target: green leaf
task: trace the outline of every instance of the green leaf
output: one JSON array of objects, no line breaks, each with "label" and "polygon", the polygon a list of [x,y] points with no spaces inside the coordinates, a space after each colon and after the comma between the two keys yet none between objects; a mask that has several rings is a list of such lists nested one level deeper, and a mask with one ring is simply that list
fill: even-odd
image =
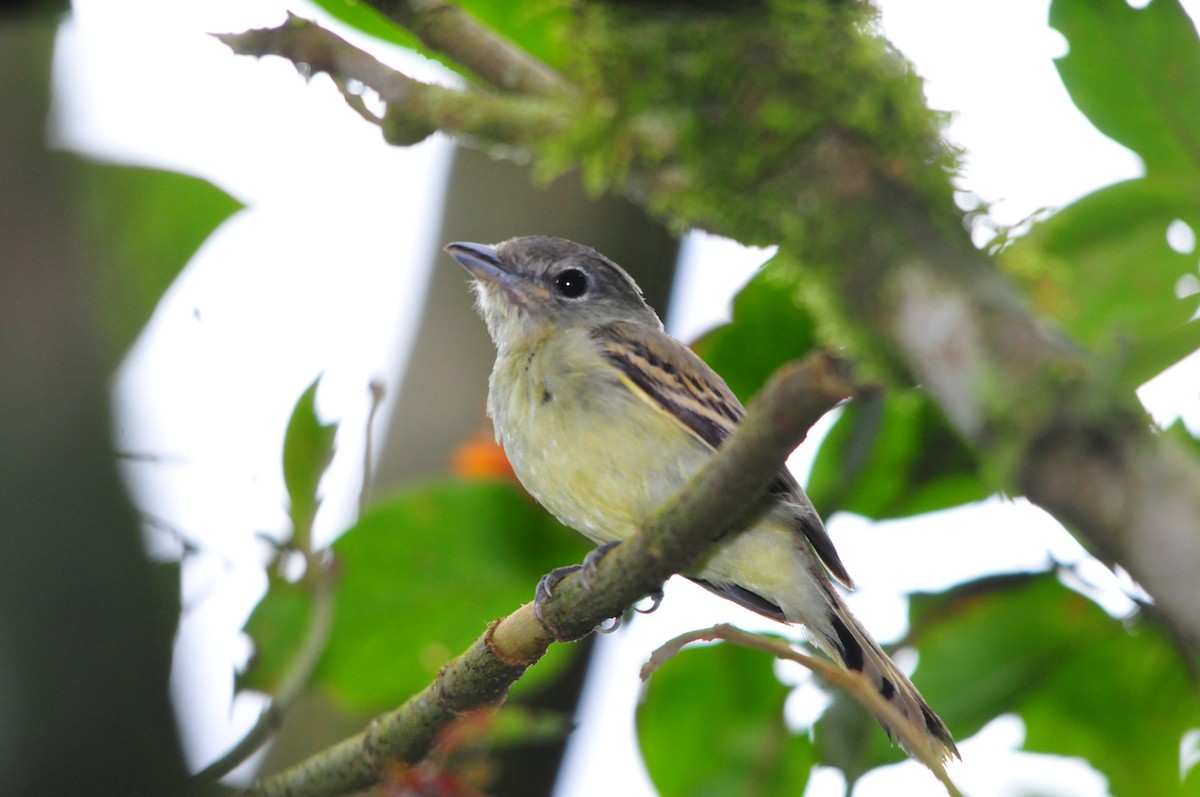
[{"label": "green leaf", "polygon": [[677,797],[691,797],[748,794],[763,796],[802,794],[815,761],[808,737],[791,733],[784,724],[783,705],[789,690],[774,676],[771,656],[727,643],[685,649],[651,677],[646,698],[638,708],[637,723],[640,744],[649,772],[660,793]]},{"label": "green leaf", "polygon": [[799,270],[784,267],[772,260],[733,298],[732,321],[705,334],[693,346],[694,350],[725,379],[731,389],[744,402],[759,390],[768,377],[781,365],[804,356],[817,346],[815,322],[798,301]]},{"label": "green leaf", "polygon": [[1100,131],[1141,155],[1151,176],[1157,173],[1194,181],[1200,166],[1200,45],[1195,26],[1177,0],[1154,0],[1141,10],[1122,0],[1053,0],[1048,22],[1067,38],[1071,51],[1056,62],[1061,77],[1076,105]]},{"label": "green leaf", "polygon": [[924,391],[894,389],[883,397],[858,399],[846,405],[817,452],[806,492],[827,517],[837,511],[849,511],[872,519],[899,518],[942,509],[985,498],[991,492],[978,476],[976,459]]},{"label": "green leaf", "polygon": [[1054,0],[1049,22],[1067,38],[1070,52],[1056,62],[1060,75],[1075,103],[1099,130],[1138,153],[1146,165],[1147,177],[1103,188],[1056,214],[1003,254],[1005,269],[1026,282],[1040,310],[1057,318],[1068,331],[1117,366],[1123,382],[1133,388],[1200,347],[1200,324],[1191,320],[1198,307],[1197,297],[1177,298],[1175,288],[1184,274],[1196,275],[1196,253],[1175,253],[1166,242],[1167,226],[1179,219],[1200,232],[1200,197],[1194,189],[1200,174],[1200,41],[1194,24],[1176,0],[1155,0],[1140,10],[1121,0]]},{"label": "green leaf", "polygon": [[929,702],[959,738],[967,737],[999,713],[1016,712],[1025,720],[1027,750],[1085,758],[1107,777],[1115,796],[1197,794],[1179,784],[1180,739],[1190,729],[1200,727],[1200,696],[1166,631],[1148,620],[1117,621],[1088,599],[1062,585],[1052,573],[986,579],[937,595],[917,595],[912,600],[912,641],[919,645],[922,660],[915,680]]},{"label": "green leaf", "polygon": [[293,546],[307,551],[311,543],[312,524],[320,504],[318,492],[320,480],[333,457],[336,424],[322,424],[316,414],[315,402],[316,392],[321,379],[320,374],[302,394],[294,408],[288,423],[283,446],[283,473],[289,499],[289,512],[294,532]]},{"label": "green leaf", "polygon": [[[376,505],[333,545],[337,578],[337,610],[328,646],[313,681],[347,708],[375,711],[394,706],[429,683],[443,664],[467,648],[492,620],[509,613],[530,600],[539,577],[554,567],[578,561],[583,553],[578,535],[561,526],[516,487],[508,484],[447,482],[428,485]],[[258,649],[255,666],[246,674],[245,685],[270,691],[305,628],[305,600],[296,584],[274,583],[246,626]],[[525,688],[554,673],[572,648],[558,645],[518,683]]]},{"label": "green leaf", "polygon": [[1056,318],[1075,338],[1107,358],[1119,369],[1124,383],[1133,388],[1200,347],[1200,324],[1191,320],[1200,303],[1198,296],[1176,297],[1176,285],[1184,274],[1196,274],[1196,253],[1180,254],[1167,245],[1167,228],[1175,219],[1189,223],[1193,230],[1200,231],[1200,205],[1194,186],[1147,178],[1114,184],[1090,194],[1050,217],[1003,253],[1000,262],[1009,273],[1024,281],[1039,310]]},{"label": "green leaf", "polygon": [[498,749],[560,742],[569,736],[572,729],[571,716],[555,711],[535,710],[510,702],[505,704],[497,711],[491,712],[486,732],[481,739],[471,739],[472,744],[467,746],[469,752],[477,754],[480,748],[490,751]]},{"label": "green leaf", "polygon": [[287,581],[276,570],[270,573],[267,593],[255,608],[244,629],[254,642],[254,652],[247,670],[239,674],[237,683],[238,689],[247,688],[273,693],[292,659],[308,627],[312,608],[312,595],[300,584]]},{"label": "green leaf", "polygon": [[149,319],[162,296],[200,246],[222,222],[244,206],[205,180],[173,172],[115,165],[80,159],[85,183],[86,216],[97,272],[95,307],[109,339],[114,361],[129,348]]}]

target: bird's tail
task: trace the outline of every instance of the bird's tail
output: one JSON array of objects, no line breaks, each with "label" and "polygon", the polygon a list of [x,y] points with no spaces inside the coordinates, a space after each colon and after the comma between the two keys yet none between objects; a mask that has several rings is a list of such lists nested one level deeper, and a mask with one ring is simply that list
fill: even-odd
[{"label": "bird's tail", "polygon": [[[912,683],[853,616],[831,584],[824,583],[829,609],[828,622],[807,624],[810,630],[824,637],[824,648],[835,656],[846,670],[861,672],[887,701],[899,711],[918,734],[929,742],[930,748],[940,759],[945,760],[952,756],[960,757],[952,737],[945,724],[929,706]],[[891,726],[894,722],[877,714],[878,719],[890,736],[896,738],[903,749],[911,755],[920,757]]]}]

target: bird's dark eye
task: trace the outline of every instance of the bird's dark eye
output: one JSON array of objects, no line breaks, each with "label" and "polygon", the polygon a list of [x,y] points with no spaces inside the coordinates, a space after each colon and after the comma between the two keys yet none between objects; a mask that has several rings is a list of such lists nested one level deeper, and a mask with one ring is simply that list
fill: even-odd
[{"label": "bird's dark eye", "polygon": [[587,275],[579,269],[570,268],[564,270],[556,275],[553,280],[553,287],[558,294],[567,298],[578,298],[588,291],[589,284]]}]

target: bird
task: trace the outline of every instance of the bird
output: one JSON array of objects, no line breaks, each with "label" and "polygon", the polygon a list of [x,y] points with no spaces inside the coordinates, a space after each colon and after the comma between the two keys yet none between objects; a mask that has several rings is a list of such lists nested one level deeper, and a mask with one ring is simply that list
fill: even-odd
[{"label": "bird", "polygon": [[[496,436],[521,484],[550,513],[606,550],[628,538],[708,460],[745,415],[745,409],[720,376],[684,344],[670,336],[630,275],[610,259],[584,244],[548,236],[519,236],[494,245],[454,241],[444,249],[472,275],[477,308],[497,350],[486,403]],[[854,585],[817,511],[786,467],[771,484],[771,507],[754,526],[722,540],[685,576],[719,595],[770,619],[803,626],[814,643],[845,669],[862,673],[942,760],[959,755],[948,728],[845,604],[833,582],[850,589]],[[888,735],[894,735],[888,719],[878,717]]]}]

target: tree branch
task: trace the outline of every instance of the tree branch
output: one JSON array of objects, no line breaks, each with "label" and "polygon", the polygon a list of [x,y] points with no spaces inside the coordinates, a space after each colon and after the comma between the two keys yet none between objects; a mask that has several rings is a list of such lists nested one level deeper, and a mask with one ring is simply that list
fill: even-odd
[{"label": "tree branch", "polygon": [[[1154,432],[1132,392],[1118,385],[1105,364],[1030,314],[1016,289],[971,242],[951,201],[950,158],[937,150],[938,121],[921,104],[919,89],[892,79],[888,58],[869,51],[872,43],[846,38],[854,18],[826,22],[828,9],[803,19],[805,4],[796,2],[792,10],[810,29],[783,26],[776,19],[692,14],[685,18],[623,6],[607,18],[586,20],[588,39],[579,41],[580,58],[593,58],[593,95],[587,103],[566,99],[524,116],[512,105],[484,97],[476,112],[495,115],[493,126],[448,103],[421,102],[395,105],[395,113],[418,125],[465,133],[539,154],[555,169],[577,162],[592,185],[611,187],[683,226],[701,227],[749,243],[779,243],[781,257],[804,269],[810,296],[819,296],[821,316],[863,357],[930,392],[957,430],[984,454],[986,476],[997,488],[1022,493],[1062,521],[1097,555],[1124,568],[1147,590],[1186,648],[1200,651],[1200,592],[1193,584],[1200,567],[1200,464]],[[736,82],[731,96],[697,98],[679,86],[724,84],[738,70],[756,75],[753,91]],[[786,104],[801,109],[787,124],[774,116],[760,131],[749,97],[760,95],[774,115]],[[861,112],[865,85],[877,96],[878,120],[844,116],[848,107]],[[778,30],[776,61],[762,62],[763,25]],[[816,67],[795,68],[806,59],[824,66],[828,87],[811,78]],[[799,130],[784,156],[779,149],[780,129]],[[756,148],[774,153],[750,168],[747,152]],[[741,165],[736,176],[719,168],[724,162]],[[753,70],[738,59],[758,51]]]},{"label": "tree branch", "polygon": [[374,720],[365,731],[285,771],[256,784],[249,792],[260,797],[336,795],[361,790],[377,782],[387,760],[417,763],[429,753],[441,730],[463,713],[502,702],[510,686],[555,642],[579,638],[658,588],[670,576],[694,562],[722,536],[735,533],[750,524],[766,506],[767,488],[812,424],[836,404],[854,393],[844,361],[827,354],[818,354],[779,370],[751,404],[746,418],[695,478],[657,513],[641,532],[609,553],[599,563],[586,588],[576,573],[557,584],[553,597],[544,604],[545,625],[537,619],[530,603],[494,623],[467,651],[443,667],[432,684],[395,711]]},{"label": "tree branch", "polygon": [[366,4],[375,8],[404,28],[417,35],[425,45],[444,54],[473,72],[495,88],[521,94],[550,94],[568,89],[569,85],[551,68],[499,37],[453,4],[439,0],[365,0]]},{"label": "tree branch", "polygon": [[[348,53],[323,67],[375,87],[390,105],[384,132],[395,142],[412,138],[386,131],[442,129],[531,153],[549,170],[580,166],[590,186],[620,191],[681,227],[701,227],[750,244],[777,243],[781,258],[804,270],[807,295],[839,339],[880,368],[928,390],[957,430],[983,453],[986,476],[998,488],[1021,492],[1065,523],[1098,555],[1127,569],[1148,592],[1185,645],[1200,650],[1200,592],[1193,583],[1200,570],[1200,464],[1157,435],[1131,392],[1117,383],[1108,366],[1029,313],[1015,287],[972,245],[952,200],[952,158],[941,144],[939,121],[923,104],[920,87],[884,42],[862,34],[866,5],[797,1],[730,12],[692,9],[685,15],[636,4],[581,6],[574,47],[588,81],[585,100],[572,91],[536,98],[449,91],[385,75]],[[313,62],[281,47],[272,51],[299,61]]]},{"label": "tree branch", "polygon": [[[1013,286],[962,236],[949,235],[891,187],[877,180],[855,197],[864,213],[886,215],[903,234],[874,237],[887,245],[866,249],[843,241],[837,279],[848,310],[895,346],[914,377],[936,400],[954,426],[985,453],[992,481],[1012,487],[1064,523],[1096,555],[1109,564],[1120,564],[1154,599],[1157,611],[1177,634],[1187,652],[1200,651],[1200,590],[1196,590],[1196,574],[1200,572],[1200,463],[1182,453],[1172,441],[1153,432],[1152,423],[1132,392],[1118,385],[1107,365],[1029,313]],[[867,235],[871,225],[847,225],[844,236]]]},{"label": "tree branch", "polygon": [[280,27],[250,30],[237,34],[213,34],[237,54],[259,57],[274,55],[290,59],[304,74],[328,73],[340,86],[352,79],[375,91],[388,106],[388,112],[379,123],[388,142],[398,145],[413,145],[438,130],[469,136],[484,142],[500,142],[525,149],[530,143],[561,133],[566,120],[561,103],[535,97],[500,95],[446,88],[421,82],[396,71],[332,33],[307,20],[291,14]]}]

